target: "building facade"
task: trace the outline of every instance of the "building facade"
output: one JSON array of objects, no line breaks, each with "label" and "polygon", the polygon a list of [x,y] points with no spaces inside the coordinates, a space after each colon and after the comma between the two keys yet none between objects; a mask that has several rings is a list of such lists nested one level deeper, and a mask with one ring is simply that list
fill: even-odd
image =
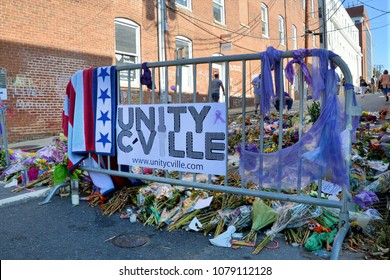
[{"label": "building facade", "polygon": [[[359,43],[359,31],[354,22],[350,17],[340,0],[319,0],[320,10],[323,14],[320,19],[320,26],[321,24],[320,32],[322,37],[321,48],[325,48],[339,55],[346,63],[348,65],[352,75],[354,83],[357,90],[359,83],[359,78],[362,74],[362,70],[361,66],[362,60],[362,55]],[[340,71],[337,72],[341,75]]]},{"label": "building facade", "polygon": [[[13,112],[12,116],[6,114],[8,142],[13,142],[56,135],[61,131],[61,118],[66,86],[71,76],[78,70],[92,67],[177,59],[249,53],[264,51],[269,45],[281,50],[320,47],[318,37],[305,33],[306,25],[313,29],[318,28],[317,1],[311,0],[169,0],[87,0],[45,1],[9,0],[0,4],[0,27],[1,31],[0,44],[0,65],[8,98],[3,101]],[[229,78],[229,97],[240,99],[243,95],[241,86],[242,70],[240,65],[233,65]],[[260,72],[260,63],[251,62],[247,67],[247,96],[253,96],[250,84],[251,78]],[[182,91],[191,93],[192,76],[191,69],[183,69]],[[208,82],[201,80],[198,84],[200,97],[207,96]],[[133,86],[139,86],[139,72],[131,77]],[[213,65],[213,71],[223,72],[223,65]],[[158,85],[167,89],[174,99],[174,93],[169,89],[169,85]],[[175,74],[173,69],[168,78],[174,80]],[[208,75],[208,73],[198,73],[196,78],[200,75]],[[147,97],[149,93],[146,89],[143,95]],[[305,35],[311,39],[305,41]]]},{"label": "building facade", "polygon": [[359,32],[359,44],[361,48],[363,56],[361,64],[362,74],[363,78],[367,81],[371,81],[370,80],[373,74],[374,69],[373,60],[373,48],[372,35],[370,29],[370,22],[366,11],[364,5],[359,5],[361,6],[356,6],[347,8],[347,11],[353,21]]}]

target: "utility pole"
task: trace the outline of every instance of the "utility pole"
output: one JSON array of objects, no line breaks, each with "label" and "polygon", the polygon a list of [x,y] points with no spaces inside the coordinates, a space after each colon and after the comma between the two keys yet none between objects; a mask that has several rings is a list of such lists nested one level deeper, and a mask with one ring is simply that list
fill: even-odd
[{"label": "utility pole", "polygon": [[[166,60],[165,36],[166,24],[166,11],[165,0],[158,0],[157,8],[158,16],[158,49],[159,61],[161,62]],[[166,102],[168,93],[167,86],[165,83],[165,73],[163,69],[159,68],[159,84],[160,98],[160,102]]]},{"label": "utility pole", "polygon": [[328,49],[327,34],[327,16],[329,16],[326,12],[326,0],[322,0],[323,6],[322,4],[323,22],[323,26],[322,30],[323,42],[324,49]]},{"label": "utility pole", "polygon": [[[305,28],[304,32],[305,44],[305,49],[308,49],[309,45],[308,43],[309,41],[309,34],[311,33],[308,33],[309,29],[309,11],[308,6],[309,4],[309,0],[305,0]],[[307,64],[307,56],[305,59]]]},{"label": "utility pole", "polygon": [[[309,0],[305,0],[305,28],[304,32],[305,44],[305,49],[308,49],[309,47],[309,34],[312,34],[312,32],[309,32],[309,7],[308,9],[309,4]],[[303,87],[301,92],[303,92],[304,96],[304,97],[308,95],[307,88],[305,87],[305,83],[302,79],[299,84]],[[305,59],[305,63],[307,66],[308,62],[308,58],[306,55]]]},{"label": "utility pole", "polygon": [[284,37],[286,49],[286,50],[290,49],[288,47],[288,38],[287,34],[288,34],[287,32],[288,28],[287,13],[286,0],[284,0],[284,15],[285,19],[284,30],[285,28],[284,33]]}]

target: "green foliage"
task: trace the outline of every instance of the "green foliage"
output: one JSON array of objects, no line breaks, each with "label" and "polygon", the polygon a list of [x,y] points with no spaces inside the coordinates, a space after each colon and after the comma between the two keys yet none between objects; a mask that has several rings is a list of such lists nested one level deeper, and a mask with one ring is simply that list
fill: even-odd
[{"label": "green foliage", "polygon": [[6,165],[6,155],[5,150],[0,150],[0,167],[5,167]]},{"label": "green foliage", "polygon": [[308,110],[308,114],[310,115],[311,120],[313,123],[316,122],[319,117],[321,113],[321,109],[320,102],[315,101],[309,106],[307,106]]},{"label": "green foliage", "polygon": [[71,174],[68,170],[67,166],[66,166],[62,164],[59,164],[55,166],[55,167],[53,175],[54,179],[54,185],[60,184],[61,183],[66,182],[66,181],[68,177],[71,179],[78,179],[78,172],[76,172],[77,170]]}]

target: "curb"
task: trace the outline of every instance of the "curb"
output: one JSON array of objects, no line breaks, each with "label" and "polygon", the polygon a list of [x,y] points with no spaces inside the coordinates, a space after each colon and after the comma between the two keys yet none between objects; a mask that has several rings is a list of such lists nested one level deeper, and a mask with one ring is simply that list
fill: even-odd
[{"label": "curb", "polygon": [[22,202],[27,201],[34,198],[43,197],[47,195],[51,188],[49,187],[36,191],[15,196],[0,200],[0,208],[4,206],[6,206],[14,204],[18,202]]}]

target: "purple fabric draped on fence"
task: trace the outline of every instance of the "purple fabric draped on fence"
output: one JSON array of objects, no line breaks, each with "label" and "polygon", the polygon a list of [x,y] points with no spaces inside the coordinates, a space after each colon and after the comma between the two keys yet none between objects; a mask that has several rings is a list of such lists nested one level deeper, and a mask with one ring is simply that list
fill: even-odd
[{"label": "purple fabric draped on fence", "polygon": [[275,95],[272,76],[272,71],[275,70],[275,84],[276,92],[279,92],[281,78],[280,77],[280,70],[281,64],[280,66],[282,52],[272,47],[268,47],[266,51],[259,54],[262,60],[261,92],[260,99],[261,113],[263,116],[270,113],[271,107],[271,103]]},{"label": "purple fabric draped on fence", "polygon": [[[345,116],[343,108],[337,97],[336,78],[335,67],[332,62],[330,69],[328,59],[336,55],[326,50],[317,49],[312,51],[312,55],[320,58],[318,67],[312,72],[317,71],[313,76],[313,96],[321,97],[322,108],[320,117],[306,133],[301,138],[298,142],[291,146],[273,153],[260,153],[241,149],[240,154],[240,173],[244,181],[248,182],[250,181],[258,184],[265,188],[282,189],[296,189],[299,183],[301,189],[310,183],[327,175],[327,179],[340,186],[349,189],[349,173],[345,160],[346,151],[342,147],[340,134],[345,130]],[[262,77],[269,77],[271,68],[269,67],[263,67]],[[267,80],[266,87],[270,87],[269,80]],[[263,60],[263,65],[269,62]],[[267,58],[267,55],[263,55],[262,58]],[[324,91],[321,95],[319,91]]]}]

